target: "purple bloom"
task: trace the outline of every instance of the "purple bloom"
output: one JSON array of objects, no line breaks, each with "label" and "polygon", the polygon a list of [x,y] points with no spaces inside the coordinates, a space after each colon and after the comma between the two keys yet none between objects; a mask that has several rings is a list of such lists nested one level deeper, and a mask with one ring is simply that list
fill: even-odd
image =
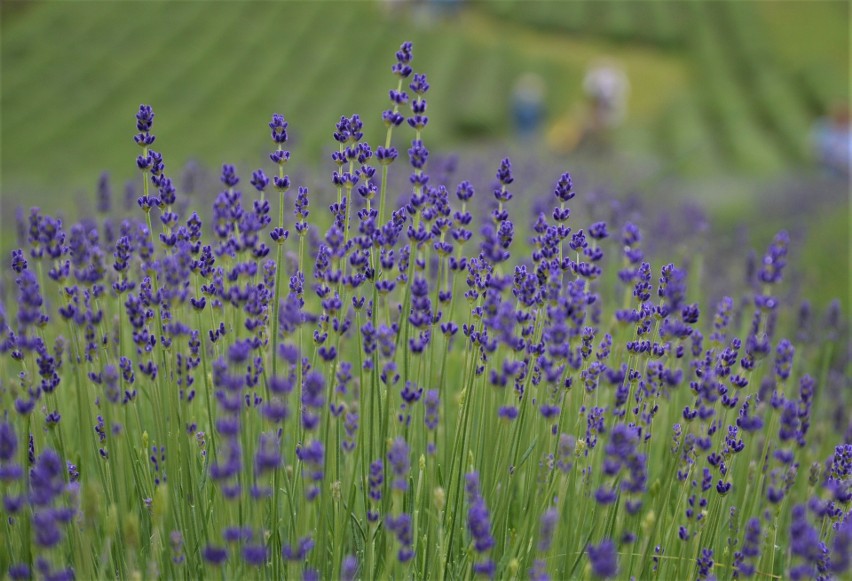
[{"label": "purple bloom", "polygon": [[425,414],[424,420],[428,430],[434,430],[437,428],[439,421],[439,394],[437,390],[428,390],[424,398]]},{"label": "purple bloom", "polygon": [[58,455],[53,450],[47,449],[38,457],[34,467],[30,470],[31,502],[37,506],[46,506],[52,503],[53,499],[60,495],[64,489],[64,478],[63,474],[65,467]]},{"label": "purple bloom", "polygon": [[529,572],[529,577],[531,581],[550,581],[550,577],[546,571],[546,562],[540,559],[534,561],[533,566]]},{"label": "purple bloom", "polygon": [[214,545],[207,545],[202,551],[202,556],[206,562],[214,566],[222,565],[227,559],[228,555],[227,549],[223,547],[218,547]]},{"label": "purple bloom", "polygon": [[397,517],[387,517],[386,524],[389,530],[394,533],[400,546],[397,556],[400,563],[404,563],[410,560],[414,556],[414,552],[412,548],[413,540],[412,525],[410,515],[404,513]]},{"label": "purple bloom", "polygon": [[514,420],[518,417],[519,411],[517,407],[513,406],[503,406],[498,409],[498,417],[502,419],[506,420],[510,422]]},{"label": "purple bloom", "polygon": [[597,503],[603,505],[608,505],[613,503],[617,498],[617,492],[615,489],[607,488],[606,486],[602,486],[596,490],[594,494],[594,497]]},{"label": "purple bloom", "polygon": [[14,581],[23,581],[31,579],[31,571],[29,566],[25,563],[17,563],[9,566],[8,573],[9,577]]},{"label": "purple bloom", "polygon": [[789,378],[791,371],[795,349],[791,343],[786,339],[782,339],[779,343],[776,350],[775,367],[775,373],[779,380],[783,381]]},{"label": "purple bloom", "polygon": [[61,540],[61,534],[57,525],[57,521],[51,509],[42,511],[36,512],[32,515],[32,521],[35,534],[36,543],[43,548],[50,548],[56,546]]},{"label": "purple bloom", "polygon": [[846,573],[852,566],[852,516],[848,512],[843,521],[835,528],[834,539],[832,545],[831,559],[829,567],[832,573],[839,575]]},{"label": "purple bloom", "polygon": [[781,280],[783,268],[786,264],[786,257],[790,239],[786,231],[782,231],[777,234],[764,257],[760,271],[758,273],[758,279],[765,284],[773,284],[777,283]]},{"label": "purple bloom", "polygon": [[792,555],[798,560],[798,564],[792,567],[789,573],[791,578],[795,580],[816,577],[817,571],[825,571],[828,551],[824,543],[820,540],[819,532],[811,526],[807,519],[806,508],[802,505],[795,505],[792,511],[792,521],[790,527],[790,546]]},{"label": "purple bloom", "polygon": [[409,64],[413,57],[413,46],[411,42],[404,42],[396,53],[397,62],[392,67],[392,72],[402,78],[406,78],[411,75],[412,69]]},{"label": "purple bloom", "polygon": [[763,420],[758,416],[753,416],[749,415],[750,402],[747,399],[744,403],[739,412],[739,416],[736,423],[739,428],[746,432],[755,432],[759,430],[763,427]]},{"label": "purple bloom", "polygon": [[249,528],[242,528],[235,526],[230,526],[225,528],[222,534],[223,540],[227,543],[236,543],[242,540],[249,541],[253,538],[253,531]]},{"label": "purple bloom", "polygon": [[575,451],[576,441],[574,437],[568,434],[562,433],[559,438],[557,461],[557,468],[564,473],[567,473],[571,468],[573,464],[573,456]]},{"label": "purple bloom", "polygon": [[341,571],[341,581],[353,581],[355,580],[358,568],[358,563],[356,557],[353,555],[348,555],[342,560]]},{"label": "purple bloom", "polygon": [[590,544],[587,549],[593,572],[596,577],[603,579],[615,577],[618,571],[618,555],[614,544],[611,539],[606,539],[596,546]]},{"label": "purple bloom", "polygon": [[2,422],[0,425],[0,462],[8,462],[13,460],[17,449],[18,441],[14,429],[10,423],[6,422]]},{"label": "purple bloom", "polygon": [[[378,504],[382,498],[382,486],[384,482],[384,468],[381,460],[377,460],[370,464],[370,470],[368,482],[369,486],[369,497],[372,505]],[[367,515],[368,522],[374,523],[378,520],[379,514],[374,510],[368,510]]]},{"label": "purple bloom", "polygon": [[48,561],[39,555],[36,560],[36,565],[41,577],[47,581],[73,581],[75,578],[74,570],[71,568],[52,570]]},{"label": "purple bloom", "polygon": [[697,573],[698,579],[706,579],[710,576],[710,572],[714,566],[713,555],[713,551],[704,547],[701,552],[701,556],[697,558],[698,574]]},{"label": "purple bloom", "polygon": [[489,578],[493,578],[496,572],[496,565],[492,559],[487,559],[487,560],[479,562],[473,564],[472,570],[474,574],[479,575],[485,576]]},{"label": "purple bloom", "polygon": [[479,498],[469,507],[468,516],[468,525],[472,538],[473,536],[475,549],[479,552],[484,552],[493,547],[494,541],[490,531],[490,515],[483,499]]},{"label": "purple bloom", "polygon": [[155,115],[151,106],[142,104],[136,116],[136,128],[140,133],[134,136],[134,141],[141,147],[147,147],[155,142],[155,137],[149,133],[153,124],[153,120]]},{"label": "purple bloom", "polygon": [[282,463],[279,440],[277,436],[270,434],[261,434],[258,448],[255,457],[255,474],[260,475],[278,469]]},{"label": "purple bloom", "polygon": [[307,558],[307,554],[311,551],[315,544],[314,540],[309,536],[298,539],[300,540],[293,546],[285,545],[282,548],[282,555],[285,560],[297,562],[303,561]]},{"label": "purple bloom", "polygon": [[288,124],[283,116],[279,114],[273,114],[272,120],[269,124],[272,140],[277,144],[282,144],[286,142],[288,138],[287,131]]},{"label": "purple bloom", "polygon": [[538,544],[538,550],[541,552],[546,552],[550,550],[553,534],[559,517],[558,512],[555,508],[549,508],[542,516],[540,520],[540,530]]},{"label": "purple bloom", "polygon": [[742,576],[747,578],[753,576],[755,572],[755,567],[759,554],[761,539],[761,531],[760,520],[757,518],[751,518],[747,523],[742,549],[734,554],[734,577]]},{"label": "purple bloom", "polygon": [[19,290],[18,301],[18,322],[24,330],[33,325],[47,323],[47,317],[42,311],[43,301],[39,284],[35,275],[29,270],[23,270],[16,281]]},{"label": "purple bloom", "polygon": [[305,375],[302,398],[302,403],[306,406],[317,409],[322,407],[325,401],[324,392],[326,386],[324,375],[317,371],[312,371]]},{"label": "purple bloom", "polygon": [[575,195],[573,191],[573,182],[570,174],[566,172],[561,175],[555,187],[554,194],[561,202],[566,202],[572,199]]},{"label": "purple bloom", "polygon": [[25,503],[26,499],[23,495],[15,496],[3,495],[3,506],[7,513],[11,515],[17,514],[23,507]]},{"label": "purple bloom", "polygon": [[387,455],[389,463],[394,475],[393,488],[404,493],[408,488],[408,481],[410,466],[410,451],[408,445],[402,437],[397,437],[394,441]]},{"label": "purple bloom", "polygon": [[11,258],[11,266],[14,272],[19,274],[28,268],[28,263],[21,249],[17,249],[12,251]]},{"label": "purple bloom", "polygon": [[484,553],[494,546],[495,542],[491,532],[490,515],[483,498],[481,497],[478,472],[466,473],[466,485],[465,487],[469,505],[468,512],[468,528],[474,543],[475,550],[479,553]]}]

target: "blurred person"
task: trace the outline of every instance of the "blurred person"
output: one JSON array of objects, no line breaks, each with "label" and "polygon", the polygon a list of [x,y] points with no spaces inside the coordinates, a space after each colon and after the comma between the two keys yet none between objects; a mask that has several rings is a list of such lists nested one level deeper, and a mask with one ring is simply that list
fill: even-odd
[{"label": "blurred person", "polygon": [[590,66],[583,80],[583,90],[588,101],[590,110],[581,144],[590,142],[600,147],[608,148],[611,133],[623,122],[626,116],[627,99],[630,88],[629,81],[623,69],[613,60],[606,58],[597,61]]},{"label": "blurred person", "polygon": [[545,85],[543,79],[535,73],[527,72],[520,76],[515,84],[512,97],[512,113],[513,121],[517,135],[525,141],[531,141],[539,137],[544,116],[544,99]]},{"label": "blurred person", "polygon": [[850,112],[848,104],[836,104],[829,115],[819,119],[815,122],[812,132],[811,139],[814,152],[821,167],[832,175],[849,179],[850,173],[850,163],[852,163],[852,123],[850,123]]}]

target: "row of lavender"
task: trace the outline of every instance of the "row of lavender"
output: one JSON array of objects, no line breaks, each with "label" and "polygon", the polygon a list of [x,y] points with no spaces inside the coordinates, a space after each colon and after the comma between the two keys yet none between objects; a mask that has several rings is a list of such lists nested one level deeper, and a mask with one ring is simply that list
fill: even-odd
[{"label": "row of lavender", "polygon": [[[686,282],[699,277],[669,264],[653,271],[639,229],[628,222],[613,233],[604,221],[576,228],[568,204],[576,196],[570,174],[557,180],[548,210],[536,217],[527,242],[515,232],[512,165],[503,159],[489,196],[428,170],[426,76],[412,73],[409,42],[397,52],[385,142],[373,150],[363,139],[363,125],[357,114],[336,124],[331,214],[308,210],[317,198],[304,187],[290,187],[287,121],[272,116],[271,178],[261,168],[251,175],[252,194],[242,194],[235,168],[225,164],[210,220],[186,209],[154,146],[153,110],[142,105],[136,117],[142,187],[140,218],[85,220],[66,230],[61,221],[34,208],[22,230],[27,243],[11,257],[18,300],[0,310],[0,401],[0,477],[3,499],[0,568],[12,578],[248,576],[254,578],[458,578],[473,575],[532,578],[830,577],[848,572],[852,540],[852,438],[843,384],[833,389],[829,378],[848,366],[839,311],[798,347],[784,337],[790,306],[778,300],[790,239],[779,233],[753,273],[753,288],[732,290],[713,311]],[[407,190],[393,191],[390,170],[400,153],[392,144],[396,129],[411,131]],[[799,331],[807,329],[809,312],[801,309]]]}]

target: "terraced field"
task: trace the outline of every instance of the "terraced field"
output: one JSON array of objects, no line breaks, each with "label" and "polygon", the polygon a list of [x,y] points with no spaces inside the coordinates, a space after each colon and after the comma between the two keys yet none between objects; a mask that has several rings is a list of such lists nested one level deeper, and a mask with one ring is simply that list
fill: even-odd
[{"label": "terraced field", "polygon": [[415,68],[428,72],[431,85],[429,143],[441,149],[508,136],[510,88],[521,73],[532,69],[547,79],[547,109],[551,126],[562,119],[579,126],[580,83],[586,66],[594,57],[605,53],[623,62],[632,82],[630,118],[621,135],[621,147],[670,163],[677,170],[707,175],[717,171],[769,174],[806,161],[809,124],[831,103],[848,95],[848,72],[841,66],[848,51],[846,3],[809,3],[804,12],[788,5],[779,11],[758,3],[610,2],[474,2],[461,13],[429,22],[403,15],[389,16],[372,3],[180,3],[154,2],[131,12],[115,3],[3,3],[0,98],[3,192],[41,197],[54,194],[60,182],[66,195],[92,188],[101,170],[109,169],[118,182],[133,175],[132,113],[141,101],[156,105],[159,143],[171,168],[194,158],[211,167],[228,160],[249,169],[262,161],[268,114],[280,110],[290,119],[296,159],[320,164],[335,121],[341,114],[362,113],[367,123],[367,138],[374,139],[384,130],[379,121],[390,80],[387,57],[403,38],[416,42]]},{"label": "terraced field", "polygon": [[[141,101],[155,104],[159,122],[159,144],[172,168],[194,157],[211,166],[227,161],[257,165],[263,159],[268,116],[281,110],[291,122],[295,156],[316,161],[330,143],[333,126],[340,114],[362,113],[367,123],[367,137],[374,138],[384,131],[379,119],[393,81],[388,57],[404,38],[416,42],[415,67],[429,73],[431,92],[429,139],[434,144],[455,143],[469,135],[488,138],[507,132],[506,88],[523,69],[540,65],[512,50],[493,50],[488,43],[467,39],[459,33],[462,22],[446,22],[423,28],[403,17],[391,18],[369,3],[215,3],[155,3],[129,15],[125,7],[109,4],[69,3],[39,3],[24,7],[4,7],[2,35],[2,163],[4,190],[54,188],[58,178],[71,187],[90,187],[101,169],[111,169],[115,177],[133,176],[132,114]],[[564,74],[564,65],[557,65],[555,96],[570,90],[564,85],[578,75]]]}]

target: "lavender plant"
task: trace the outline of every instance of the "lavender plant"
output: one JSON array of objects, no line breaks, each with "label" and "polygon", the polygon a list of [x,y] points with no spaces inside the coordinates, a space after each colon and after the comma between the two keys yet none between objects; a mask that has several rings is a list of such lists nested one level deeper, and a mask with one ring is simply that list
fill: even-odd
[{"label": "lavender plant", "polygon": [[[645,258],[646,234],[630,222],[573,224],[570,203],[579,196],[569,172],[557,179],[548,202],[517,199],[512,161],[498,161],[488,196],[443,166],[432,171],[427,128],[427,77],[412,70],[413,46],[405,42],[397,53],[384,142],[373,150],[365,140],[360,116],[341,117],[334,129],[332,192],[325,215],[321,196],[286,176],[288,121],[276,113],[269,124],[273,149],[244,194],[238,169],[225,163],[212,209],[189,206],[154,147],[154,110],[143,104],[135,117],[141,190],[135,214],[119,217],[106,173],[98,184],[98,217],[69,226],[36,208],[18,225],[24,240],[9,262],[18,297],[0,307],[0,480],[3,499],[0,568],[11,579],[178,578],[594,578],[829,578],[849,575],[852,527],[852,428],[848,411],[848,344],[839,312],[819,331],[806,327],[810,311],[781,300],[790,239],[780,232],[743,287],[734,284],[716,307],[703,303],[699,273],[671,264],[652,266]],[[405,191],[389,186],[393,172],[409,174]],[[393,140],[410,140],[405,170]],[[546,208],[523,225],[529,207]]]}]

